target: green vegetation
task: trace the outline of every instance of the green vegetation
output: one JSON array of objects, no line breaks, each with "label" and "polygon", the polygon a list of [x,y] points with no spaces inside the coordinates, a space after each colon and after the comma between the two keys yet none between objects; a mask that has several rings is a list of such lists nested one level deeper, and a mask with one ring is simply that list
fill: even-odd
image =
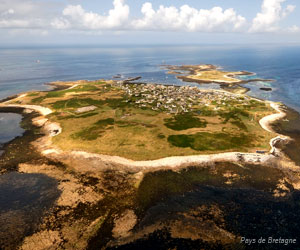
[{"label": "green vegetation", "polygon": [[114,125],[115,121],[113,118],[106,118],[108,119],[103,119],[96,122],[93,126],[86,128],[83,129],[78,132],[74,133],[72,136],[73,139],[78,139],[85,140],[89,141],[94,140],[101,136],[105,131],[105,129],[108,129],[110,125]]},{"label": "green vegetation", "polygon": [[39,92],[33,92],[28,94],[29,97],[38,96],[39,94]]},{"label": "green vegetation", "polygon": [[78,108],[92,105],[100,107],[103,103],[103,101],[90,98],[70,98],[72,99],[63,100],[52,103],[52,107],[55,109],[72,108]]},{"label": "green vegetation", "polygon": [[124,98],[110,98],[103,100],[98,100],[90,98],[79,98],[75,97],[77,98],[73,98],[65,100],[57,101],[51,104],[54,109],[74,108],[78,108],[93,105],[99,107],[106,105],[114,109],[127,107],[129,105],[125,100]]},{"label": "green vegetation", "polygon": [[104,104],[105,104],[114,109],[120,108],[124,108],[129,106],[130,105],[127,101],[126,103],[126,98],[122,97],[123,98],[109,98],[104,100],[103,103]]},{"label": "green vegetation", "polygon": [[149,128],[157,127],[156,126],[156,125],[144,123],[143,122],[131,121],[118,121],[115,123],[119,126],[117,127],[123,127],[123,128],[127,127],[140,126],[138,125],[143,126]]},{"label": "green vegetation", "polygon": [[103,132],[98,130],[97,127],[88,127],[90,128],[85,128],[78,132],[71,135],[72,138],[75,139],[79,139],[87,141],[89,141],[97,139]]},{"label": "green vegetation", "polygon": [[231,121],[231,125],[232,124],[236,126],[240,129],[245,131],[249,131],[248,130],[245,124],[241,120],[237,120],[235,121]]},{"label": "green vegetation", "polygon": [[74,114],[67,116],[61,116],[59,115],[57,116],[59,120],[66,119],[81,118],[85,118],[97,115],[100,113],[96,112],[87,112],[89,113],[85,113],[80,115]]},{"label": "green vegetation", "polygon": [[184,113],[176,115],[174,117],[163,120],[165,121],[165,126],[173,130],[180,131],[180,130],[184,130],[192,128],[205,128],[207,124],[207,123],[204,119],[200,119],[200,118],[194,116],[194,114],[190,113]]},{"label": "green vegetation", "polygon": [[87,92],[96,91],[100,89],[93,85],[80,85],[76,87],[75,88],[62,90],[56,91],[52,91],[48,92],[45,98],[55,98],[64,96],[66,93],[75,92],[75,93],[82,92]]},{"label": "green vegetation", "polygon": [[32,103],[35,104],[39,104],[45,99],[44,96],[40,96],[42,97],[38,97],[31,100]]},{"label": "green vegetation", "polygon": [[95,125],[99,128],[103,128],[103,129],[110,125],[113,125],[115,122],[116,121],[112,118],[106,118],[108,119],[103,119],[96,122]]},{"label": "green vegetation", "polygon": [[163,139],[167,137],[163,134],[161,133],[156,136],[160,139]]},{"label": "green vegetation", "polygon": [[[44,96],[42,96],[32,99],[33,104],[34,103],[37,104],[41,103],[44,100],[48,98],[56,98],[63,97],[66,93],[75,92],[73,93],[84,92],[89,92],[98,91],[99,89],[99,88],[93,85],[80,85],[76,87],[75,88],[62,90],[52,91],[46,92],[48,93]],[[28,96],[34,96],[38,95],[35,91],[34,93],[32,93]]]},{"label": "green vegetation", "polygon": [[234,108],[230,108],[229,111],[225,112],[219,112],[220,117],[224,118],[223,119],[223,124],[225,124],[229,121],[240,129],[244,131],[248,131],[247,127],[243,121],[242,122],[242,117],[247,118],[249,119],[250,115],[249,112],[244,110],[240,108],[232,107]]},{"label": "green vegetation", "polygon": [[202,106],[204,107],[200,107],[202,108],[196,111],[196,113],[200,115],[209,117],[217,115],[216,114],[216,112],[215,112],[209,108],[205,106]]},{"label": "green vegetation", "polygon": [[239,149],[243,147],[250,146],[252,140],[251,135],[239,134],[241,135],[233,135],[226,133],[216,133],[200,132],[192,135],[179,134],[181,135],[172,135],[168,137],[168,140],[173,146],[187,148],[185,147],[189,147],[195,150],[200,151],[216,151],[234,149],[238,148]]},{"label": "green vegetation", "polygon": [[224,123],[226,123],[231,119],[236,120],[240,120],[240,116],[249,117],[249,113],[246,111],[242,109],[233,107],[234,108],[230,108],[228,112],[223,112],[225,111],[219,112],[219,114],[223,119],[224,117]]}]

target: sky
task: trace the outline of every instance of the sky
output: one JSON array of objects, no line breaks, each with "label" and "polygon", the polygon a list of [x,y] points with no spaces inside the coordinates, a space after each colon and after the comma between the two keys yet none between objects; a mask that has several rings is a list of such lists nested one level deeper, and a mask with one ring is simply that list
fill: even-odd
[{"label": "sky", "polygon": [[154,0],[27,0],[0,0],[0,45],[61,44],[91,44],[96,45],[101,44],[105,45],[124,44],[194,44],[279,43],[291,44],[300,43],[300,4],[299,0],[218,0],[168,0],[162,1]]}]

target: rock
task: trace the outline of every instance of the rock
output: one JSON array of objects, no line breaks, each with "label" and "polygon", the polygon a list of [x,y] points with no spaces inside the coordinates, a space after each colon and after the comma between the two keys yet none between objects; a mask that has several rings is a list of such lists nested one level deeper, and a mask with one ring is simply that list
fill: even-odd
[{"label": "rock", "polygon": [[54,231],[48,230],[50,231],[43,231],[35,234],[26,238],[25,239],[20,249],[23,250],[29,250],[34,249],[39,250],[46,249],[51,250],[58,249],[60,244],[63,240],[61,239],[58,231]]},{"label": "rock", "polygon": [[28,114],[32,113],[34,111],[30,109],[24,109],[23,113]]},{"label": "rock", "polygon": [[41,127],[45,125],[45,124],[48,120],[49,119],[42,117],[44,116],[40,116],[35,118],[32,120],[32,121],[35,126]]},{"label": "rock", "polygon": [[267,91],[272,91],[272,88],[267,87],[263,87],[261,88],[260,89],[260,90]]},{"label": "rock", "polygon": [[138,80],[142,78],[143,77],[140,76],[136,77],[132,77],[125,80],[124,82],[129,82]]},{"label": "rock", "polygon": [[78,113],[83,113],[95,110],[97,107],[92,105],[93,106],[90,106],[79,108],[74,112]]},{"label": "rock", "polygon": [[121,78],[123,76],[120,74],[116,74],[118,75],[114,75],[113,78]]},{"label": "rock", "polygon": [[132,229],[136,224],[137,222],[137,218],[133,210],[126,210],[122,215],[120,218],[115,219],[114,223],[115,225],[112,231],[114,239],[115,238],[121,238],[129,236]]}]

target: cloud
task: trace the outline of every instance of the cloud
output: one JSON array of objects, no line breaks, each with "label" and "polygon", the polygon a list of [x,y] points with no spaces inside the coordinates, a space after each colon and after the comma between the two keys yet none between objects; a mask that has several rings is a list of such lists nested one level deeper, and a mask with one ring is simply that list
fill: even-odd
[{"label": "cloud", "polygon": [[[0,28],[9,29],[45,29],[49,28],[49,21],[53,16],[54,10],[58,10],[61,4],[48,1],[30,0],[0,0]],[[59,14],[59,12],[56,13]]]},{"label": "cloud", "polygon": [[296,33],[300,32],[300,27],[296,25],[294,25],[290,27],[289,26],[288,31],[291,33]]},{"label": "cloud", "polygon": [[179,9],[175,7],[166,7],[161,5],[158,10],[154,10],[151,3],[148,2],[143,4],[141,11],[143,15],[143,18],[134,20],[132,22],[132,26],[134,29],[145,30],[161,30],[202,31],[207,32],[218,31],[222,31],[222,32],[239,30],[246,22],[245,18],[237,14],[232,8],[224,10],[220,7],[215,7],[209,10],[203,9],[198,10],[187,5],[182,5]]},{"label": "cloud", "polygon": [[109,11],[108,15],[101,15],[96,13],[90,12],[84,10],[81,5],[70,5],[66,7],[63,11],[63,17],[54,19],[51,23],[53,28],[62,29],[70,28],[75,29],[100,30],[124,28],[129,18],[129,6],[124,3],[124,0],[114,0],[113,4],[114,8]]},{"label": "cloud", "polygon": [[279,28],[278,23],[289,14],[294,11],[295,7],[296,6],[290,5],[289,5],[284,9],[283,10],[282,3],[286,2],[286,0],[264,0],[261,7],[261,12],[257,13],[256,17],[253,20],[252,25],[249,30],[251,32],[270,32],[277,31]]},{"label": "cloud", "polygon": [[114,8],[110,10],[106,16],[84,10],[81,5],[68,5],[63,11],[63,17],[54,19],[51,23],[52,27],[58,29],[76,29],[99,30],[116,30],[120,31],[125,30],[136,30],[177,31],[206,31],[204,32],[220,31],[224,32],[229,31],[235,31],[240,30],[246,22],[245,18],[239,15],[231,8],[224,10],[220,7],[215,7],[209,10],[202,9],[198,10],[187,5],[183,5],[179,9],[175,7],[166,7],[161,5],[158,10],[154,10],[151,3],[147,2],[142,5],[141,12],[143,16],[140,18],[130,19],[129,15],[130,11],[129,6],[125,4],[125,0],[114,0],[113,4]]},{"label": "cloud", "polygon": [[233,8],[223,9],[217,6],[209,9],[197,9],[185,4],[179,7],[161,5],[155,10],[151,2],[145,2],[141,7],[141,12],[140,17],[135,17],[130,15],[130,9],[125,0],[116,0],[112,1],[113,7],[105,14],[87,10],[81,5],[76,3],[81,2],[76,0],[68,0],[69,3],[74,3],[66,6],[63,1],[41,0],[0,0],[0,29],[29,29],[46,31],[64,30],[70,33],[75,32],[85,32],[88,34],[98,34],[105,31],[113,31],[112,34],[129,31],[163,31],[198,32],[240,32],[244,33],[251,32],[272,32],[277,31],[298,32],[299,26],[292,26],[285,29],[280,29],[280,21],[294,11],[295,6],[291,5],[283,6],[286,0],[263,0],[261,9],[251,23],[247,21],[244,17],[236,12]]},{"label": "cloud", "polygon": [[1,13],[0,12],[0,16],[4,16],[11,15],[15,13],[14,9],[11,8],[7,10]]},{"label": "cloud", "polygon": [[55,29],[67,29],[71,27],[71,25],[70,21],[66,20],[68,19],[63,18],[59,17],[61,18],[55,18],[55,19],[51,21],[50,25]]}]

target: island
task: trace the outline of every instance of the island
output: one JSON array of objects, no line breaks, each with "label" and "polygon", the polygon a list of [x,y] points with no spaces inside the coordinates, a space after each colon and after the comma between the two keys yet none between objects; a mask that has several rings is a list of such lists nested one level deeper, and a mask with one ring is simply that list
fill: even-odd
[{"label": "island", "polygon": [[[282,223],[290,228],[289,233],[296,232],[299,205],[296,201],[300,195],[292,192],[300,189],[300,170],[297,162],[287,147],[293,139],[286,129],[286,121],[299,119],[298,115],[290,111],[282,104],[250,97],[242,91],[232,91],[205,89],[189,86],[164,85],[139,82],[140,77],[120,81],[117,77],[112,80],[58,82],[50,83],[55,88],[50,91],[33,91],[8,98],[0,103],[0,110],[21,113],[24,117],[22,125],[28,132],[7,145],[0,162],[1,174],[11,171],[16,171],[23,174],[41,174],[56,181],[57,195],[49,209],[43,211],[39,222],[24,235],[5,243],[20,249],[44,249],[48,247],[55,249],[118,249],[123,247],[133,249],[150,243],[168,246],[176,244],[188,244],[204,248],[234,246],[239,243],[241,237],[252,236],[257,233],[273,235],[272,227],[266,231],[263,225],[295,214],[293,222],[286,220]],[[169,73],[181,75],[188,71],[188,76],[177,76],[186,81],[216,82],[233,85],[243,83],[234,76],[249,74],[249,72],[224,72],[211,65],[168,66]],[[244,226],[249,223],[249,213],[257,228],[256,232]],[[262,219],[254,217],[267,209],[266,216]],[[282,207],[289,207],[284,212]]]},{"label": "island", "polygon": [[255,73],[245,71],[229,72],[222,70],[222,68],[214,65],[208,64],[202,64],[198,65],[162,65],[162,68],[168,70],[167,73],[176,75],[177,78],[185,82],[194,82],[202,84],[216,83],[220,85],[222,89],[235,93],[239,93],[242,94],[247,92],[250,90],[246,87],[242,86],[242,84],[259,81],[266,82],[272,82],[272,79],[266,79],[254,78],[242,79],[237,77],[242,76],[255,76]]}]

